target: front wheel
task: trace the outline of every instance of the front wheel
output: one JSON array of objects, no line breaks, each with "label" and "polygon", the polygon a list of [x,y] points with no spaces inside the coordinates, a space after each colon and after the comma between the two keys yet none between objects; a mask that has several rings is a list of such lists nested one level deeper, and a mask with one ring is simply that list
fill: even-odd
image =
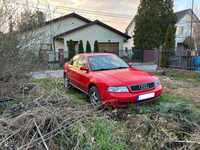
[{"label": "front wheel", "polygon": [[94,86],[92,86],[89,90],[89,97],[90,103],[94,106],[102,107],[101,106],[101,102],[100,93],[98,89]]}]

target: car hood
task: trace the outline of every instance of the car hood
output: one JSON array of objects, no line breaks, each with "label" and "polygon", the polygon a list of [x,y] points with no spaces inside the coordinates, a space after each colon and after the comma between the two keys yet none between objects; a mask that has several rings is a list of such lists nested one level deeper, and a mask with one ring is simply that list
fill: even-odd
[{"label": "car hood", "polygon": [[107,83],[108,85],[113,86],[122,85],[120,86],[125,86],[133,84],[140,84],[145,83],[154,82],[157,78],[151,74],[137,69],[132,68],[128,68],[126,69],[109,70],[103,71],[95,72],[95,76],[102,80],[102,81]]}]

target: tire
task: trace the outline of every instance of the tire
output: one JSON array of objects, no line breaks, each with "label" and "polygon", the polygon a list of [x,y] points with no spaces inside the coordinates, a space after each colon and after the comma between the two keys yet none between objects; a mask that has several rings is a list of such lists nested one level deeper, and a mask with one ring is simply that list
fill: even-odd
[{"label": "tire", "polygon": [[64,74],[64,87],[67,91],[68,90],[71,88],[70,82],[66,74]]},{"label": "tire", "polygon": [[88,93],[90,103],[94,106],[97,107],[101,107],[102,103],[101,102],[100,93],[98,89],[96,88],[98,87],[92,86],[89,90],[89,95]]}]

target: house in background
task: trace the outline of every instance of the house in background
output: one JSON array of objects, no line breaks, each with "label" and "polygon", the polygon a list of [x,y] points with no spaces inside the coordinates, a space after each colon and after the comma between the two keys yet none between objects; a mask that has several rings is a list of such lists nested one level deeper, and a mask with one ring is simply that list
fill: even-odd
[{"label": "house in background", "polygon": [[[199,32],[200,26],[200,21],[199,19],[191,9],[187,9],[182,11],[176,12],[177,19],[176,28],[177,26],[176,35],[176,43],[175,47],[177,48],[180,46],[178,45],[183,45],[184,40],[188,37],[191,36],[191,30],[193,33],[193,37],[195,40],[195,45],[196,49],[200,49],[198,47],[199,38],[196,37],[199,36],[200,38],[200,30]],[[134,46],[134,39],[133,39],[135,24],[134,17],[133,19],[128,26],[126,30],[126,32],[129,36],[133,37],[124,44],[124,48],[127,49],[131,50]],[[198,33],[197,31],[198,29]]]},{"label": "house in background", "polygon": [[128,40],[124,45],[124,49],[131,50],[133,49],[134,45],[134,38],[133,40],[135,25],[135,18],[133,18],[130,23],[126,29],[126,34],[130,36],[132,38],[128,39]]},{"label": "house in background", "polygon": [[195,50],[197,50],[199,45],[198,43],[199,41],[198,37],[200,33],[199,34],[200,25],[200,21],[196,14],[191,10],[193,9],[187,9],[182,11],[176,12],[177,19],[176,28],[176,49],[182,46],[186,38],[191,37],[191,34],[194,40]]},{"label": "house in background", "polygon": [[83,41],[84,51],[86,48],[86,42],[89,41],[91,46],[92,50],[94,49],[94,43],[97,39],[98,43],[100,52],[110,52],[118,54],[123,48],[124,43],[130,38],[127,34],[123,33],[116,29],[97,20],[96,21],[92,21],[86,18],[75,13],[73,13],[51,20],[47,22],[42,26],[36,29],[28,34],[24,34],[23,39],[27,39],[27,36],[31,36],[30,41],[23,47],[39,50],[47,50],[48,56],[50,62],[58,61],[61,59],[68,59],[68,47],[67,42],[71,40],[76,43],[76,51],[78,51],[78,45],[81,39]]}]

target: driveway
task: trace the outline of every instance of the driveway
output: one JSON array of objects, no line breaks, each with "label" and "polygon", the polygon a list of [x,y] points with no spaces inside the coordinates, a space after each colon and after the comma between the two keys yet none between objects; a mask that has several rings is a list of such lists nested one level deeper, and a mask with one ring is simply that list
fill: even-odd
[{"label": "driveway", "polygon": [[159,66],[155,64],[151,64],[137,63],[133,63],[133,65],[132,66],[138,69],[149,72],[156,72],[156,71],[158,67]]},{"label": "driveway", "polygon": [[[32,78],[37,79],[52,78],[63,78],[63,70],[54,70],[52,71],[48,71],[32,72],[31,74]],[[150,72],[155,72],[157,69],[157,65],[150,64],[134,63],[133,66],[134,67],[138,69]]]},{"label": "driveway", "polygon": [[63,76],[63,70],[55,70],[51,71],[47,71],[33,72],[31,74],[32,78],[37,79],[52,78],[62,78]]}]

